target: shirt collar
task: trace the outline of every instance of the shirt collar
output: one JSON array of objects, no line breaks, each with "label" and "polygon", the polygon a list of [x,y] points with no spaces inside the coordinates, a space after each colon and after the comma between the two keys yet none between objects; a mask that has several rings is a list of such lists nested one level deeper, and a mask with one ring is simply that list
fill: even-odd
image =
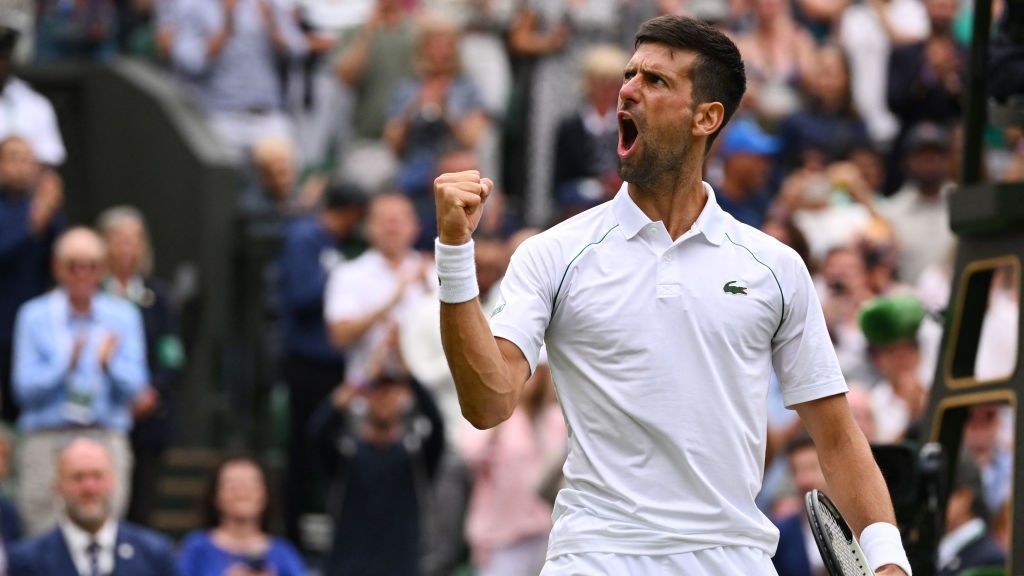
[{"label": "shirt collar", "polygon": [[962,549],[979,537],[985,532],[985,525],[984,521],[978,518],[974,518],[956,529],[945,535],[940,541],[938,553],[939,557],[939,567],[945,567],[953,560]]},{"label": "shirt collar", "polygon": [[60,520],[59,525],[61,531],[69,548],[73,554],[77,551],[84,552],[91,541],[95,539],[100,548],[100,553],[108,553],[115,548],[118,523],[114,520],[108,519],[94,536],[78,526],[65,516]]},{"label": "shirt collar", "polygon": [[[691,229],[704,235],[707,240],[717,246],[723,242],[725,234],[725,213],[718,204],[713,188],[706,182],[702,182],[704,189],[707,194],[707,200],[705,205]],[[628,183],[624,183],[613,200],[612,210],[615,218],[627,239],[631,239],[652,221],[636,204],[628,193]]]}]

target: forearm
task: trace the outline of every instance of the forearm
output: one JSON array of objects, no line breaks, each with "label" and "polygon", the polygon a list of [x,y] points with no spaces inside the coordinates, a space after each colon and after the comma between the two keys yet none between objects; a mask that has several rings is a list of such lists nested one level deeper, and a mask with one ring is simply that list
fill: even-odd
[{"label": "forearm", "polygon": [[442,343],[455,384],[462,412],[466,419],[479,429],[491,428],[505,420],[511,415],[516,405],[520,388],[493,335],[477,299],[457,304],[441,303],[441,329]]},{"label": "forearm", "polygon": [[887,486],[874,459],[867,441],[859,429],[855,429],[837,438],[830,445],[820,447],[818,451],[820,463],[829,487],[829,495],[835,502],[855,533],[859,535],[864,528],[876,522],[896,523],[895,516]]},{"label": "forearm", "polygon": [[361,338],[378,322],[383,319],[390,307],[388,306],[359,318],[338,321],[330,323],[329,328],[329,334],[331,341],[335,346],[342,347],[349,346]]}]

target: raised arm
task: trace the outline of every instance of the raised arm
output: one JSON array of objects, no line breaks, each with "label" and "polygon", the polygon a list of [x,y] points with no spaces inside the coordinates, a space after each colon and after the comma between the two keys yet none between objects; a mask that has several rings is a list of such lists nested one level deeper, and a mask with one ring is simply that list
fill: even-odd
[{"label": "raised arm", "polygon": [[[829,487],[829,493],[856,534],[863,536],[864,529],[876,523],[884,523],[895,526],[895,516],[887,486],[873,457],[867,440],[854,421],[844,393],[794,405],[816,447],[823,472]],[[896,564],[882,564],[875,573],[896,576],[905,574]],[[870,561],[874,555],[865,547]],[[898,539],[894,544],[899,545]]]},{"label": "raised arm", "polygon": [[443,175],[434,180],[439,234],[437,267],[441,285],[441,308],[440,317],[442,343],[455,383],[463,416],[478,429],[490,428],[510,417],[517,403],[519,394],[530,373],[529,363],[518,346],[507,340],[494,338],[479,302],[473,255],[472,234],[480,220],[483,204],[493,188],[493,181],[480,177],[478,170]]}]

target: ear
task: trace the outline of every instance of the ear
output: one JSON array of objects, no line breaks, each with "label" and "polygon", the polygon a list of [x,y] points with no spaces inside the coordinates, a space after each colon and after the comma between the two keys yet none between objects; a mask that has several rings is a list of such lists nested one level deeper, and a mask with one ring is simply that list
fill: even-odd
[{"label": "ear", "polygon": [[696,137],[709,137],[717,131],[723,125],[725,116],[724,106],[719,102],[716,101],[703,103],[697,106],[693,116],[693,123],[692,134]]}]

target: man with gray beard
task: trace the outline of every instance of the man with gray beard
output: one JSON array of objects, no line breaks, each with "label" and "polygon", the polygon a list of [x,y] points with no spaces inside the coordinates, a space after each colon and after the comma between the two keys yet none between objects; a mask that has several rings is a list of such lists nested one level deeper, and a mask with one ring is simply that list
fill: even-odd
[{"label": "man with gray beard", "polygon": [[11,548],[9,555],[10,574],[25,576],[98,576],[116,573],[120,576],[171,576],[177,574],[171,543],[155,532],[112,517],[112,494],[119,479],[115,477],[111,454],[107,447],[95,440],[79,437],[68,444],[57,456],[56,494],[63,503],[64,513],[57,527],[42,535],[19,543]]}]

